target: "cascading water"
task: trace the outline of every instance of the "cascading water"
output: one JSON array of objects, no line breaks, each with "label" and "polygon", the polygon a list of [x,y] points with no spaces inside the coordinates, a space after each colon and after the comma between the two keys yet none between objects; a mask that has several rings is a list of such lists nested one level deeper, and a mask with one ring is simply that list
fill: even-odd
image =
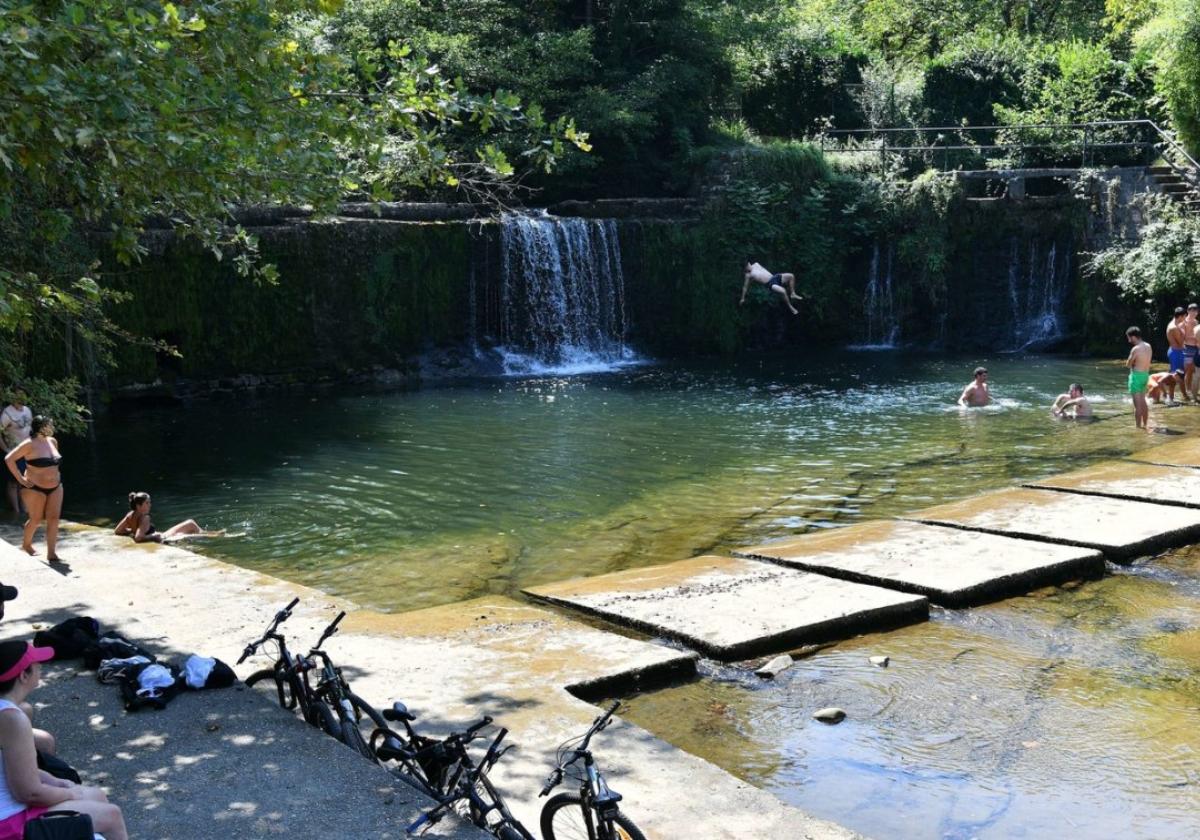
[{"label": "cascading water", "polygon": [[1057,244],[1052,242],[1042,256],[1036,240],[1030,240],[1026,257],[1022,259],[1020,243],[1015,237],[1011,242],[1008,272],[1008,285],[1011,319],[1010,350],[1037,349],[1051,343],[1062,335],[1063,319],[1062,309],[1068,286],[1069,268],[1069,254],[1059,259]]},{"label": "cascading water", "polygon": [[509,214],[501,222],[501,286],[499,351],[505,373],[580,373],[615,369],[639,361],[626,344],[625,292],[617,227],[615,221]]},{"label": "cascading water", "polygon": [[900,332],[895,309],[893,274],[894,248],[889,244],[885,254],[882,276],[880,246],[877,241],[872,254],[867,285],[864,296],[864,311],[867,335],[865,344],[857,345],[864,348],[875,348],[896,347]]}]

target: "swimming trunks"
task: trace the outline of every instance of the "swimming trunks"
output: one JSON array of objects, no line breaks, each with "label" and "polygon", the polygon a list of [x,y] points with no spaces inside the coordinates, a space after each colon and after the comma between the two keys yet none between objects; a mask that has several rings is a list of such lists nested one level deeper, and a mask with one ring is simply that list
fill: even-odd
[{"label": "swimming trunks", "polygon": [[787,291],[782,281],[783,275],[781,274],[773,274],[768,283],[768,288],[773,288],[774,286],[778,286],[786,292]]},{"label": "swimming trunks", "polygon": [[1167,353],[1170,372],[1183,371],[1185,367],[1185,354],[1183,349],[1169,348]]},{"label": "swimming trunks", "polygon": [[1128,379],[1128,390],[1130,394],[1140,394],[1146,391],[1150,375],[1149,371],[1130,371]]},{"label": "swimming trunks", "polygon": [[1195,345],[1185,345],[1183,349],[1184,356],[1186,360],[1195,361],[1197,354],[1199,348]]}]

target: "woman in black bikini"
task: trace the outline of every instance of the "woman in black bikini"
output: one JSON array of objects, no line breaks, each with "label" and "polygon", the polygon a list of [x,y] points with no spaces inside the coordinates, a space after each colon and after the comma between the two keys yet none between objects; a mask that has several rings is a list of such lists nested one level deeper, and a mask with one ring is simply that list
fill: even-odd
[{"label": "woman in black bikini", "polygon": [[[29,517],[24,527],[22,550],[31,555],[35,555],[32,543],[33,537],[42,520],[46,522],[47,559],[51,562],[61,562],[56,553],[57,537],[64,493],[60,471],[61,457],[54,436],[54,427],[52,418],[39,415],[34,417],[30,429],[30,438],[17,446],[6,455],[5,462],[10,472],[22,487],[22,499]],[[25,458],[26,467],[23,475],[18,471],[17,460]]]},{"label": "woman in black bikini", "polygon": [[163,532],[158,532],[154,526],[150,517],[151,499],[147,492],[131,492],[128,497],[130,510],[116,526],[114,533],[119,536],[130,536],[137,542],[154,542],[161,543],[193,537],[216,537],[224,535],[224,531],[205,532],[194,520],[189,519],[175,525]]}]

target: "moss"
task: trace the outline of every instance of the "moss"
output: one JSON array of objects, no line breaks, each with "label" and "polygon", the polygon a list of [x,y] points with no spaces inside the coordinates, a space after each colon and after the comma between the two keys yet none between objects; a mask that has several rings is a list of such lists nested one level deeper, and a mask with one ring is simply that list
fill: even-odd
[{"label": "moss", "polygon": [[192,243],[171,237],[155,245],[156,254],[127,274],[118,277],[114,286],[133,295],[129,301],[113,308],[113,319],[130,332],[168,341],[180,349],[181,359],[168,359],[145,348],[127,347],[120,350],[117,382],[149,380],[161,375],[203,378],[246,372],[267,373],[317,369],[335,372],[378,364],[393,365],[425,346],[466,338],[470,244],[466,224],[356,220],[283,226],[256,230],[264,260],[276,264],[281,278],[274,284],[258,283],[238,275],[233,266]]}]

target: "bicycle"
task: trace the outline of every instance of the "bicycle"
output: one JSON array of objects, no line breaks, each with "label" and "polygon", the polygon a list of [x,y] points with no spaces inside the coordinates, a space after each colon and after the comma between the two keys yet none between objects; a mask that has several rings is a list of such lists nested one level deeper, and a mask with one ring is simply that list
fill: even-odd
[{"label": "bicycle", "polygon": [[407,827],[405,832],[412,835],[436,823],[458,803],[466,800],[469,818],[477,826],[486,830],[500,840],[536,840],[533,836],[513,815],[488,777],[488,772],[511,747],[499,748],[508,733],[507,729],[501,728],[478,763],[473,762],[465,746],[477,737],[478,731],[493,722],[490,717],[486,717],[462,733],[456,733],[417,752],[413,758],[419,761],[420,752],[435,754],[440,750],[453,762],[446,770],[444,789],[441,794],[433,794],[439,803]]},{"label": "bicycle", "polygon": [[[289,650],[284,636],[278,632],[279,626],[291,617],[292,611],[299,602],[297,597],[276,615],[261,638],[246,647],[238,661],[239,665],[269,641],[278,645],[278,655],[273,667],[254,672],[244,681],[251,687],[268,678],[274,680],[281,708],[291,711],[298,709],[306,722],[337,739],[372,761],[376,760],[375,753],[363,738],[359,725],[364,714],[378,726],[387,726],[381,715],[350,690],[340,670],[320,648],[336,631],[345,614],[344,610],[327,626],[314,646],[306,655],[295,655]],[[320,662],[318,684],[313,688],[309,674],[318,668],[316,661]]]},{"label": "bicycle", "polygon": [[644,834],[619,808],[620,794],[609,788],[589,748],[592,737],[607,727],[620,704],[617,700],[604,714],[596,718],[587,732],[581,737],[564,742],[557,750],[557,766],[547,780],[539,796],[546,796],[563,781],[568,769],[582,759],[585,772],[576,777],[580,782],[579,793],[560,793],[550,798],[542,809],[540,823],[543,840],[645,840]]}]

